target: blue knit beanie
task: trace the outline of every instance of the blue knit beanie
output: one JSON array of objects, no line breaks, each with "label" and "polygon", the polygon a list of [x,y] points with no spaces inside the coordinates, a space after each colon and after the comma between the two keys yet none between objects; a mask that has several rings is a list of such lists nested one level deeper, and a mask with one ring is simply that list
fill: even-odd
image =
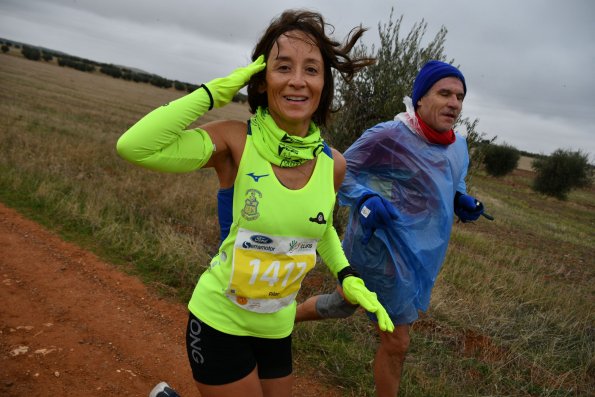
[{"label": "blue knit beanie", "polygon": [[419,99],[423,97],[431,88],[439,80],[446,77],[454,77],[458,78],[462,81],[465,95],[467,90],[464,76],[457,68],[447,63],[435,60],[430,60],[420,70],[416,77],[413,85],[412,100],[415,109],[417,109]]}]

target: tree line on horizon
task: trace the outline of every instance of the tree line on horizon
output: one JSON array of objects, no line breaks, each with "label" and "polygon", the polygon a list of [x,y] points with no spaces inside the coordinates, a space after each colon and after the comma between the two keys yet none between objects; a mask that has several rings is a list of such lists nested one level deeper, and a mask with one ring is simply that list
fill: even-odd
[{"label": "tree line on horizon", "polygon": [[[147,83],[160,88],[168,89],[172,87],[180,91],[192,92],[197,89],[199,85],[181,81],[168,79],[158,75],[136,70],[118,65],[103,63],[63,53],[58,51],[16,42],[5,39],[0,39],[2,53],[8,53],[11,47],[18,49],[25,58],[30,60],[51,62],[55,58],[58,65],[62,67],[69,67],[80,71],[93,73],[99,69],[99,72],[115,78],[140,83]],[[234,102],[247,102],[247,95],[239,93],[233,99]]]}]

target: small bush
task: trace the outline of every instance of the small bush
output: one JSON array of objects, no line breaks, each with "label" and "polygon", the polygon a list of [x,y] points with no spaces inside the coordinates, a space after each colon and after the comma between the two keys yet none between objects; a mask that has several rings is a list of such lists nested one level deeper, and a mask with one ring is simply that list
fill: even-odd
[{"label": "small bush", "polygon": [[191,93],[195,91],[195,90],[199,88],[199,86],[194,84],[188,83],[186,83],[186,91],[189,93]]},{"label": "small bush", "polygon": [[101,66],[100,71],[100,72],[108,75],[113,77],[114,78],[121,78],[122,76],[122,72],[120,68],[113,65],[109,65],[105,64]]},{"label": "small bush", "polygon": [[536,170],[537,174],[533,184],[533,189],[538,192],[557,198],[561,200],[565,200],[568,194],[572,189],[586,187],[590,185],[592,181],[592,169],[589,163],[587,154],[581,152],[580,150],[575,152],[567,150],[558,149],[549,157],[538,159],[533,162],[533,168]]},{"label": "small bush", "polygon": [[152,75],[154,76],[150,79],[149,83],[155,86],[162,88],[168,88],[172,87],[173,83],[172,81],[156,75]]},{"label": "small bush", "polygon": [[9,52],[9,47],[6,45],[2,45],[1,50],[4,54],[5,53]]},{"label": "small bush", "polygon": [[143,73],[138,73],[132,72],[132,80],[135,82],[149,83],[151,76],[147,74]]},{"label": "small bush", "polygon": [[41,52],[36,48],[29,47],[24,45],[21,51],[24,57],[28,59],[37,61],[41,59]]},{"label": "small bush", "polygon": [[178,90],[182,91],[186,90],[186,86],[185,84],[181,82],[176,80],[175,82],[174,80],[174,86],[176,90]]},{"label": "small bush", "polygon": [[57,62],[59,66],[73,68],[80,71],[87,72],[91,72],[95,71],[95,67],[93,64],[78,60],[76,60],[70,57],[59,57]]},{"label": "small bush", "polygon": [[520,156],[519,150],[507,144],[501,145],[489,144],[482,147],[483,156],[483,161],[487,174],[497,177],[503,176],[513,171],[517,167]]}]

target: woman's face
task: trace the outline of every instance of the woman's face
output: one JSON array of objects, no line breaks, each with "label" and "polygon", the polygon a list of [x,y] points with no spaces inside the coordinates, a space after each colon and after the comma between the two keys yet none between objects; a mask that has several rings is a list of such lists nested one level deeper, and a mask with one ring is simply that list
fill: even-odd
[{"label": "woman's face", "polygon": [[266,90],[270,114],[278,126],[289,134],[303,136],[307,134],[312,116],[318,108],[324,83],[324,62],[320,51],[316,43],[307,35],[303,32],[294,30],[281,35],[271,49],[267,60],[265,85],[262,91]]}]

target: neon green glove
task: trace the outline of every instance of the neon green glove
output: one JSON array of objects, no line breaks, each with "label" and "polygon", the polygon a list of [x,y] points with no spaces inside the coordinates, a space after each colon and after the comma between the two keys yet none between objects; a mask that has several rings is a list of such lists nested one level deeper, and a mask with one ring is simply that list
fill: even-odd
[{"label": "neon green glove", "polygon": [[238,68],[225,77],[215,79],[205,84],[205,85],[212,96],[213,103],[216,108],[222,107],[223,106],[230,102],[240,89],[245,86],[253,75],[263,70],[266,66],[264,59],[264,55],[260,55],[254,62],[247,66]]},{"label": "neon green glove", "polygon": [[366,288],[362,279],[354,276],[350,276],[343,279],[342,286],[345,297],[353,304],[358,304],[368,311],[375,314],[377,318],[379,327],[382,331],[393,332],[394,330],[394,325],[388,314],[377,298],[376,293],[370,291]]}]

